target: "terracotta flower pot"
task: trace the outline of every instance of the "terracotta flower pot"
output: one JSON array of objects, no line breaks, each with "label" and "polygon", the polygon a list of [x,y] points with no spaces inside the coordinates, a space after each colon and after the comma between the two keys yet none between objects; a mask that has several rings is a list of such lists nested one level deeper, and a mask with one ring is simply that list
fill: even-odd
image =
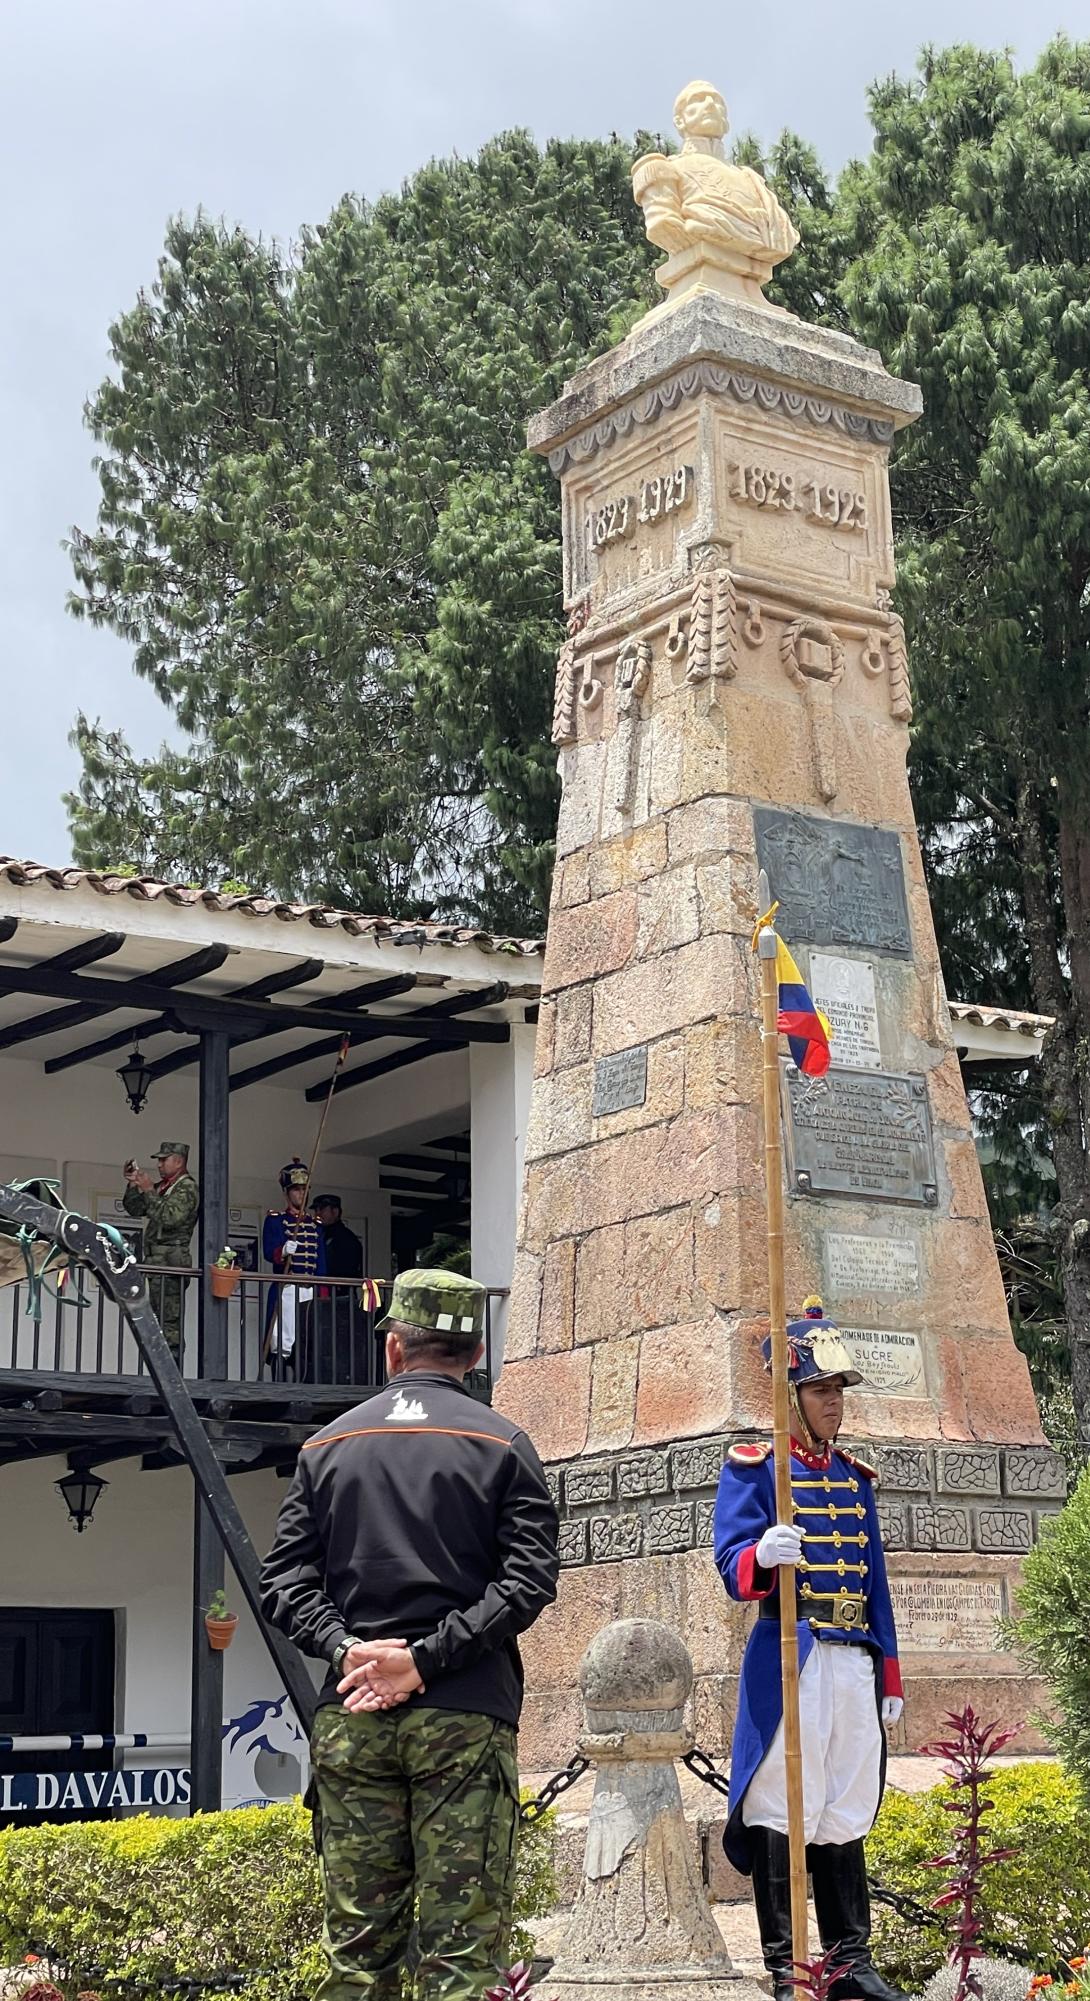
[{"label": "terracotta flower pot", "polygon": [[238,1615],[230,1614],[218,1619],[206,1613],[204,1623],[210,1647],[215,1651],[224,1651],[231,1644],[238,1624]]},{"label": "terracotta flower pot", "polygon": [[213,1265],[210,1270],[211,1291],[214,1298],[231,1298],[239,1286],[241,1275],[239,1267],[222,1267]]}]

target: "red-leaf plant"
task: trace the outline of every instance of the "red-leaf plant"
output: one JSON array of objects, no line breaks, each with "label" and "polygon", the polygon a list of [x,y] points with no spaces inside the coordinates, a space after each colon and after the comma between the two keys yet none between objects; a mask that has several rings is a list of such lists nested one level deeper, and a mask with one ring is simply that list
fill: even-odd
[{"label": "red-leaf plant", "polygon": [[973,1964],[983,1956],[979,1940],[984,1926],[978,1910],[985,1869],[1016,1854],[1012,1849],[985,1850],[982,1840],[983,1817],[994,1809],[991,1801],[982,1797],[982,1788],[992,1775],[985,1761],[1002,1750],[1018,1733],[1020,1725],[1005,1731],[996,1723],[981,1724],[970,1704],[959,1714],[949,1713],[945,1719],[954,1735],[921,1748],[921,1754],[946,1759],[946,1774],[953,1782],[954,1797],[942,1803],[946,1812],[963,1817],[954,1830],[951,1849],[928,1863],[931,1868],[949,1870],[948,1887],[934,1903],[935,1910],[950,1910],[950,1938],[946,1959],[957,1971],[956,2001],[982,2001],[983,1989]]},{"label": "red-leaf plant", "polygon": [[834,1946],[829,1952],[808,1961],[794,1962],[791,1981],[797,2001],[830,2001],[834,1987],[853,1968],[854,1961],[846,1961],[839,1957],[839,1946]]},{"label": "red-leaf plant", "polygon": [[534,1992],[531,1983],[532,1968],[530,1962],[520,1961],[504,1973],[500,1981],[486,1991],[485,2001],[528,2001]]}]

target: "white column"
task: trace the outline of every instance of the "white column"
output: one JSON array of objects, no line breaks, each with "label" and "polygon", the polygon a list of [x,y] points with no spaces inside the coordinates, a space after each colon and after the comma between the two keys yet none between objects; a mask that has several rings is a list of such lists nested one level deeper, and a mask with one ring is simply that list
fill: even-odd
[{"label": "white column", "polygon": [[[510,1287],[513,1268],[527,1126],[532,1084],[536,1028],[515,1024],[508,1044],[470,1044],[471,1251],[473,1276],[489,1286]],[[507,1307],[505,1302],[499,1310],[493,1309],[493,1371],[497,1373],[502,1359]]]}]

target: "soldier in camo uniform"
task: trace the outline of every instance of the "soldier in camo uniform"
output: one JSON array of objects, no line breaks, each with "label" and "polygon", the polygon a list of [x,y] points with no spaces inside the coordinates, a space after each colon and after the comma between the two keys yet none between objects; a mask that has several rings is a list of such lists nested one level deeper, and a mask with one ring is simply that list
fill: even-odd
[{"label": "soldier in camo uniform", "polygon": [[[131,1161],[126,1167],[123,1206],[128,1216],[144,1219],[143,1263],[154,1266],[190,1267],[191,1263],[191,1241],[200,1205],[199,1187],[188,1171],[189,1145],[183,1141],[164,1140],[157,1155],[160,1177],[157,1183]],[[181,1362],[184,1300],[188,1279],[152,1275],[149,1280],[149,1298],[175,1360]]]},{"label": "soldier in camo uniform", "polygon": [[466,1393],[463,1379],[483,1354],[485,1288],[458,1274],[417,1268],[397,1277],[385,1322],[388,1386],[305,1443],[262,1575],[264,1614],[305,1652],[330,1662],[311,1737],[312,1793],[325,1903],[324,1945],[330,1967],[314,2001],[398,2001],[416,1910],[416,1992],[421,2001],[476,2001],[504,1966],[513,1895],[519,1797],[516,1737],[524,1684],[516,1639],[556,1595],[558,1522],[540,1462],[525,1432]]}]

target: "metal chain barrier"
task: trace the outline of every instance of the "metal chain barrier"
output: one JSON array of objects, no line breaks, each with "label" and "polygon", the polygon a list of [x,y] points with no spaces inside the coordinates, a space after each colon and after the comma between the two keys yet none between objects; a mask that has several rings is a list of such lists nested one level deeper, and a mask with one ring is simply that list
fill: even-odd
[{"label": "metal chain barrier", "polygon": [[552,1805],[555,1800],[576,1783],[590,1767],[590,1759],[577,1753],[567,1765],[549,1779],[538,1795],[522,1803],[520,1807],[520,1822],[525,1825],[531,1825],[537,1822]]},{"label": "metal chain barrier", "polygon": [[[873,1875],[868,1875],[867,1882],[871,1898],[893,1910],[900,1917],[913,1924],[940,1931],[949,1937],[949,1921],[943,1914],[925,1905],[906,1893],[891,1889]],[[697,1778],[723,1795],[729,1797],[729,1780],[716,1767],[711,1757],[697,1746],[680,1760]],[[996,1957],[1012,1960],[1019,1964],[1033,1966],[1036,1962],[1011,1940],[1000,1940],[982,1932],[979,1942],[986,1952]]]},{"label": "metal chain barrier", "polygon": [[725,1775],[719,1772],[710,1756],[698,1747],[694,1747],[691,1751],[684,1755],[681,1761],[685,1767],[706,1784],[725,1796],[729,1796],[729,1782]]}]

